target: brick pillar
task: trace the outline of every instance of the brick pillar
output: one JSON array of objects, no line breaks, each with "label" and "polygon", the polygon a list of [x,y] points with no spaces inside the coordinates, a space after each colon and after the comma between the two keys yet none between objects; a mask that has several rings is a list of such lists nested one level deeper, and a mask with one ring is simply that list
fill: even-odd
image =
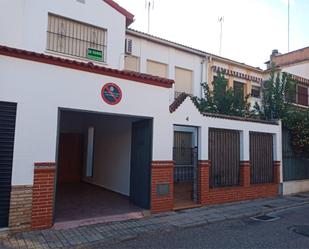
[{"label": "brick pillar", "polygon": [[15,232],[30,230],[31,226],[31,221],[32,199],[32,186],[26,186],[22,185],[20,186],[12,186],[11,193],[10,205],[9,224],[10,231]]},{"label": "brick pillar", "polygon": [[153,161],[151,166],[152,170],[151,175],[151,213],[155,213],[173,210],[174,188],[174,179],[173,175],[174,165],[174,161]]},{"label": "brick pillar", "polygon": [[280,182],[280,161],[274,161],[274,183],[279,184]]},{"label": "brick pillar", "polygon": [[249,187],[250,185],[250,162],[248,161],[241,161],[240,164],[240,185],[243,187]]},{"label": "brick pillar", "polygon": [[209,191],[209,173],[210,161],[208,160],[200,160],[198,163],[198,173],[198,191],[199,197],[198,195],[199,201],[199,202],[201,205],[205,205],[206,203],[206,199],[208,195]]},{"label": "brick pillar", "polygon": [[54,204],[55,182],[55,172],[56,168],[55,163],[35,163],[34,176],[33,192],[32,209],[32,216],[31,229],[46,229],[52,227],[53,221],[53,208]]}]

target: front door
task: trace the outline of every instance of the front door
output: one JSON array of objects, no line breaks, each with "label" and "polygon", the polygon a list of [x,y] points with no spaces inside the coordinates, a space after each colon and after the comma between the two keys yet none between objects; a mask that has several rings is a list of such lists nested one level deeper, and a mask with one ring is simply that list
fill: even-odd
[{"label": "front door", "polygon": [[173,158],[175,162],[174,175],[174,187],[175,207],[180,206],[185,206],[189,204],[197,202],[197,133],[195,128],[189,127],[178,127],[174,132],[174,139]]},{"label": "front door", "polygon": [[11,185],[12,167],[13,160],[14,140],[15,131],[16,109],[16,104],[12,103],[4,102],[0,101],[0,228],[8,227],[8,221],[10,202]]},{"label": "front door", "polygon": [[136,205],[143,208],[148,209],[150,208],[150,195],[151,167],[152,145],[152,120],[143,120],[132,123],[132,133],[131,156],[131,162],[130,185],[130,200]]}]

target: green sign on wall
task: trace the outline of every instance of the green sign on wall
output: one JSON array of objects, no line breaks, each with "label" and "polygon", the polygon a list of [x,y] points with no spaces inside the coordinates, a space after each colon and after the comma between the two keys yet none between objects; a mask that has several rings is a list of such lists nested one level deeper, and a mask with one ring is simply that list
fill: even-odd
[{"label": "green sign on wall", "polygon": [[90,48],[88,48],[87,51],[87,58],[94,60],[103,61],[103,53],[102,51]]}]

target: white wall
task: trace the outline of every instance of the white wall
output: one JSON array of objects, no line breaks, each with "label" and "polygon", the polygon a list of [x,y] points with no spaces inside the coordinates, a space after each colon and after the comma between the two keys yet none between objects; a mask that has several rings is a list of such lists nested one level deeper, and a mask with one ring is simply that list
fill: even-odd
[{"label": "white wall", "polygon": [[[259,132],[263,132],[273,134],[274,140],[274,160],[278,160],[282,162],[282,156],[281,129],[281,122],[279,125],[275,125],[253,122],[247,122],[228,119],[209,117],[202,116],[195,107],[193,103],[190,98],[187,98],[182,104],[172,115],[172,122],[176,125],[187,125],[199,127],[199,160],[208,160],[208,136],[209,128],[216,128],[237,130],[241,132],[241,156],[240,160],[249,160],[250,153],[249,148],[249,131]],[[282,174],[281,176],[281,182],[282,180]]]},{"label": "white wall", "polygon": [[[137,82],[70,69],[29,61],[4,56],[0,56],[0,73],[1,77],[0,92],[0,101],[18,102],[17,113],[12,183],[14,185],[20,185],[33,184],[33,162],[55,162],[56,158],[58,111],[58,107],[104,113],[110,113],[154,118],[153,133],[153,160],[172,160],[172,128],[167,128],[170,121],[169,104],[170,89]],[[108,82],[114,82],[121,87],[123,94],[121,102],[114,106],[109,105],[102,101],[101,94],[101,87]]]},{"label": "white wall", "polygon": [[287,195],[296,193],[307,192],[309,191],[309,181],[308,179],[306,180],[301,180],[293,181],[283,182],[283,195]]},{"label": "white wall", "polygon": [[131,149],[131,127],[132,121],[123,119],[119,120],[111,119],[110,120],[106,119],[103,123],[95,125],[95,137],[94,160],[93,178],[85,179],[92,183],[122,194],[129,196],[130,192],[130,171]]},{"label": "white wall", "polygon": [[304,62],[287,66],[286,67],[282,67],[282,71],[284,72],[287,72],[298,76],[301,77],[309,79],[309,62],[307,61]]},{"label": "white wall", "polygon": [[75,0],[22,0],[0,0],[0,44],[23,49],[42,53],[46,52],[47,36],[48,13],[52,13],[107,29],[107,61],[106,66],[114,68],[120,68],[123,63],[122,60],[123,59],[126,22],[125,17],[117,11],[101,0],[94,0],[88,1],[84,4],[80,3]]},{"label": "white wall", "polygon": [[[140,72],[145,73],[147,72],[147,59],[152,60],[163,63],[168,65],[168,78],[175,79],[175,67],[179,67],[193,71],[193,85],[192,89],[195,96],[201,96],[201,89],[200,85],[202,81],[206,81],[207,77],[207,61],[203,65],[203,77],[201,80],[201,63],[204,57],[191,53],[182,51],[165,45],[158,44],[154,42],[141,38],[127,34],[126,37],[133,40],[133,50],[132,55],[140,58]],[[171,91],[170,101],[174,101],[174,95]]]}]

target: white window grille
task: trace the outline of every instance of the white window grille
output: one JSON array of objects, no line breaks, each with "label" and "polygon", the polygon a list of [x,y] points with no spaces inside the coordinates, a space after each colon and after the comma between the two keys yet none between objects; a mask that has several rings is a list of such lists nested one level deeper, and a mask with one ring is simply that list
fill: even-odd
[{"label": "white window grille", "polygon": [[49,14],[48,19],[47,42],[47,50],[77,57],[106,62],[106,30],[90,25],[86,24],[66,18],[51,14]]}]

